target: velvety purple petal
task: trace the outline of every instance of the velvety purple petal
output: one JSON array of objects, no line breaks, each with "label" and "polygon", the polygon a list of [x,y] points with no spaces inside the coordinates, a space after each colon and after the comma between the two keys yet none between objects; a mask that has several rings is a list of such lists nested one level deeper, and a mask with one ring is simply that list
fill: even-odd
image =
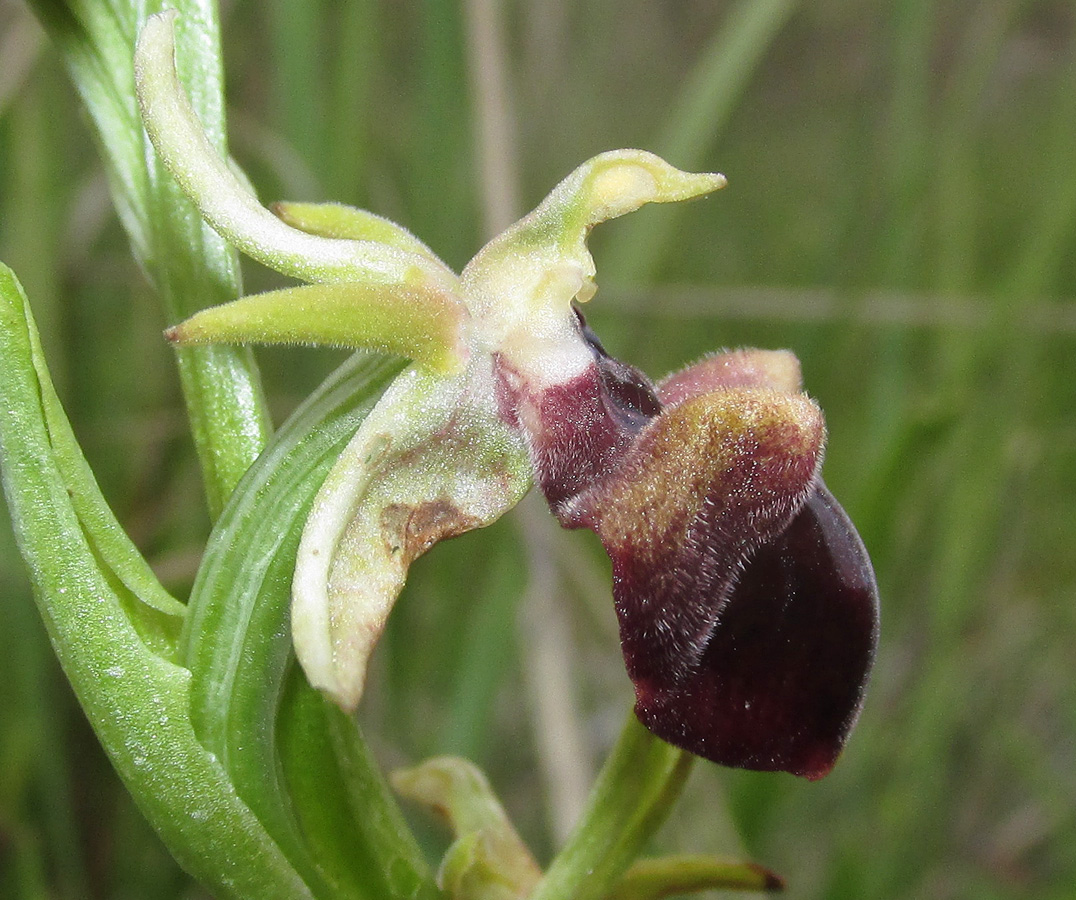
[{"label": "velvety purple petal", "polygon": [[[705,598],[721,611],[706,641],[701,659],[689,672],[668,673],[642,662],[651,638],[639,637],[631,611],[643,602],[665,606],[668,600],[662,593],[640,599],[634,579],[618,578],[617,591],[623,631],[630,635],[628,669],[646,673],[636,679],[636,714],[651,731],[669,742],[720,764],[762,770],[783,770],[812,779],[824,776],[833,766],[858,715],[874,654],[878,628],[878,596],[868,555],[848,517],[824,487],[820,484],[785,532],[754,553],[729,595]],[[697,573],[668,573],[671,579],[695,579]]]},{"label": "velvety purple petal", "polygon": [[594,364],[572,379],[536,393],[518,387],[505,405],[522,413],[516,413],[526,426],[529,448],[537,482],[552,510],[565,525],[573,524],[567,507],[577,496],[614,472],[646,424],[661,412],[662,406],[649,379],[638,369],[609,356],[577,310],[576,319],[581,335],[594,357]]},{"label": "velvety purple petal", "polygon": [[787,351],[744,350],[714,355],[668,378],[656,390],[642,372],[610,357],[579,315],[579,332],[594,356],[594,365],[567,382],[529,393],[524,385],[505,398],[525,430],[539,486],[562,525],[595,529],[613,562],[614,594],[626,666],[636,688],[636,715],[657,735],[698,755],[727,765],[820,777],[831,768],[859,711],[877,633],[877,598],[869,561],[850,522],[818,480],[825,435],[820,409],[800,391],[799,362]]}]

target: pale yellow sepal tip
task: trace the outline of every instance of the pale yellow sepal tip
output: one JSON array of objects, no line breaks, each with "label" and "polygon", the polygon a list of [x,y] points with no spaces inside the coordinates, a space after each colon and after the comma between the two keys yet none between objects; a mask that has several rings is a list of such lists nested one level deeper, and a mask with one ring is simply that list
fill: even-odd
[{"label": "pale yellow sepal tip", "polygon": [[579,168],[581,173],[590,170],[589,178],[585,175],[587,218],[592,225],[630,212],[648,203],[678,202],[702,196],[725,187],[728,181],[721,173],[689,173],[676,168],[660,157],[647,151],[635,150],[621,150],[599,155]]}]

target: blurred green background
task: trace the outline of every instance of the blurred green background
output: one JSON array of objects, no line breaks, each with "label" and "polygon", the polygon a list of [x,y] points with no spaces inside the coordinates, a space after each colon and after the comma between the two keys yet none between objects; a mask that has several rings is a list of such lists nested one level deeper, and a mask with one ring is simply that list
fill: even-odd
[{"label": "blurred green background", "polygon": [[[233,153],[266,199],[344,200],[404,223],[458,268],[479,247],[498,208],[525,211],[581,160],[608,148],[643,146],[686,168],[724,171],[730,186],[718,196],[677,210],[647,209],[594,234],[600,290],[587,315],[612,352],[660,376],[719,346],[791,347],[802,359],[807,388],[825,408],[831,437],[825,478],[859,526],[875,562],[884,605],[881,649],[862,720],[835,772],[821,783],[698,766],[682,802],[659,838],[662,848],[746,855],[784,875],[790,898],[1076,898],[1076,7],[1068,0],[813,0],[516,0],[499,5],[425,0],[232,0],[222,11]],[[548,859],[619,725],[632,693],[618,657],[606,562],[590,535],[558,532],[533,506],[490,529],[441,546],[419,563],[380,649],[362,720],[386,766],[438,752],[463,752],[487,768],[527,838]],[[57,386],[107,497],[168,586],[182,597],[192,581],[209,523],[160,313],[114,216],[92,135],[60,63],[20,0],[0,0],[0,257],[19,274],[33,303]],[[171,898],[204,896],[175,866],[116,781],[54,663],[6,528],[0,543],[0,897],[23,898]],[[258,351],[274,410],[281,419],[341,358],[323,350]],[[474,72],[491,61],[505,64],[507,97],[485,108]],[[481,134],[492,121],[506,136],[491,176]],[[277,275],[249,266],[247,290],[277,285]],[[437,829],[416,817],[428,841]]]}]

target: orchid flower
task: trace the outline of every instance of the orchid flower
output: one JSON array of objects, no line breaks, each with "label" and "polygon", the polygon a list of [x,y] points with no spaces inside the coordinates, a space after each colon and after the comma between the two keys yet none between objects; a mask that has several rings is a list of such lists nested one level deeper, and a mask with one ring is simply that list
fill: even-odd
[{"label": "orchid flower", "polygon": [[608,355],[578,309],[595,294],[595,265],[585,243],[591,227],[650,203],[692,199],[725,186],[723,175],[684,173],[644,150],[621,150],[595,156],[564,179],[535,210],[484,246],[458,276],[406,230],[368,212],[332,204],[278,204],[271,214],[210,148],[174,74],[171,18],[166,14],[149,20],[136,55],[140,104],[150,139],[174,176],[208,222],[247,255],[307,283],[205,310],[167,332],[172,341],[324,344],[395,352],[412,361],[376,404],[334,466],[316,498],[300,542],[293,584],[292,630],[296,654],[310,682],[350,711],[362,697],[367,664],[412,561],[438,541],[494,522],[537,483],[562,526],[595,530],[613,563],[615,605],[624,655],[642,724],[670,743],[722,764],[820,777],[830,769],[858,715],[877,639],[877,594],[868,556],[853,526],[819,479],[826,431],[820,409],[801,389],[798,361],[788,351],[743,350],[716,354],[654,385],[641,371]]}]

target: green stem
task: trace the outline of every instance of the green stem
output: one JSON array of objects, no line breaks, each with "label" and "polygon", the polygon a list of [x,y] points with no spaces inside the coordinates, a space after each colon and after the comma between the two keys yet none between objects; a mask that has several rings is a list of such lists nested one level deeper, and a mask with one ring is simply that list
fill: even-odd
[{"label": "green stem", "polygon": [[[90,0],[28,0],[62,56],[98,133],[116,207],[135,253],[156,288],[165,315],[171,323],[184,319],[200,308],[234,300],[240,292],[237,254],[199,217],[155,156],[147,151],[135,93],[133,61],[136,36],[145,16],[162,5],[162,0],[101,2]],[[253,355],[245,348],[211,347],[178,351],[180,379],[203,475],[210,514],[215,518],[239,479],[263,448],[271,429]],[[177,61],[181,79],[190,89],[193,107],[217,154],[225,154],[221,58],[216,0],[168,0],[180,15]]]},{"label": "green stem", "polygon": [[588,805],[580,821],[529,900],[600,900],[607,895],[647,841],[664,821],[679,794],[695,758],[655,737],[631,714],[592,791]]}]

